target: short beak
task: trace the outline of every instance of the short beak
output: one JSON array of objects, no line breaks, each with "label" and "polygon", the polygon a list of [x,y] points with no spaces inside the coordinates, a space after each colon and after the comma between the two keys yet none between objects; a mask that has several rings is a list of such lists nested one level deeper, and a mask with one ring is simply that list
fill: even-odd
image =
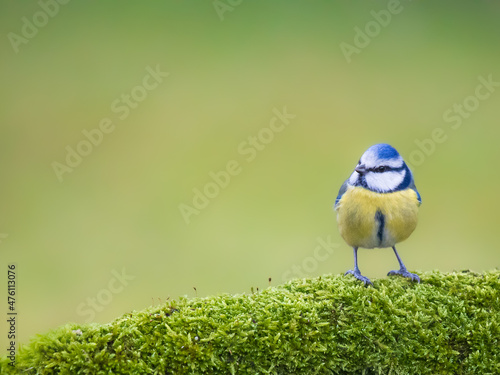
[{"label": "short beak", "polygon": [[355,169],[355,171],[359,173],[360,174],[364,174],[366,171],[366,167],[362,164],[358,165]]}]

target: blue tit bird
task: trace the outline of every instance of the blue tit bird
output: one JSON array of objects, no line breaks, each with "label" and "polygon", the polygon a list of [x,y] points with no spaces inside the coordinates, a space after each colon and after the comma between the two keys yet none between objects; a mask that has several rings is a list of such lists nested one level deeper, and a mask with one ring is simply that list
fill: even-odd
[{"label": "blue tit bird", "polygon": [[396,249],[395,244],[407,239],[416,227],[418,207],[421,203],[421,197],[415,185],[412,173],[396,149],[387,144],[376,144],[367,149],[359,161],[354,171],[341,187],[337,196],[334,207],[337,213],[338,228],[342,237],[354,250],[354,269],[346,272],[367,284],[372,284],[369,279],[361,274],[358,265],[357,256],[358,248],[381,248],[392,247],[400,266],[399,270],[390,271],[387,276],[398,275],[409,278],[414,281],[420,282],[420,278],[406,269]]}]

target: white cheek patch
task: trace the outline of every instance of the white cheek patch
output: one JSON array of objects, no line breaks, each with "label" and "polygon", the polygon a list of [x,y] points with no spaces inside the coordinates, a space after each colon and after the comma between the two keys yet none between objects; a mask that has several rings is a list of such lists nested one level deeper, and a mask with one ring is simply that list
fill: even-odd
[{"label": "white cheek patch", "polygon": [[403,181],[405,172],[403,171],[398,172],[396,171],[388,171],[382,173],[368,172],[365,176],[366,182],[368,187],[372,190],[382,192],[386,192],[391,191],[397,188]]},{"label": "white cheek patch", "polygon": [[350,185],[354,185],[358,179],[359,174],[357,172],[353,172],[349,178],[349,183]]}]

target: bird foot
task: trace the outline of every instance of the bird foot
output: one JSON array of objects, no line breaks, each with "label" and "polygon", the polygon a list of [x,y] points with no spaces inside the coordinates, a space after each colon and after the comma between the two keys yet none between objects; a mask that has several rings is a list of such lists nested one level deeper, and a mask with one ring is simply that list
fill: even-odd
[{"label": "bird foot", "polygon": [[370,280],[370,279],[362,275],[361,274],[359,271],[355,270],[348,270],[344,275],[351,274],[356,278],[361,281],[366,285],[368,285],[368,284],[373,286],[373,284]]},{"label": "bird foot", "polygon": [[408,278],[415,282],[420,283],[420,280],[419,276],[413,273],[411,273],[405,268],[403,268],[399,270],[394,270],[390,271],[387,275],[389,276],[398,275]]}]

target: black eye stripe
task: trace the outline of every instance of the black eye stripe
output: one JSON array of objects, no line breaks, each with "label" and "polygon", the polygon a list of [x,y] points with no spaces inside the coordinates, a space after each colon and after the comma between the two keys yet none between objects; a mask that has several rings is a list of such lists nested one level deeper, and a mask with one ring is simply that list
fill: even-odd
[{"label": "black eye stripe", "polygon": [[[391,167],[387,166],[382,166],[374,168],[367,169],[367,171],[369,171],[377,173],[382,173],[390,171],[401,171],[405,169],[403,164],[403,166],[396,168]],[[382,168],[384,169],[381,169]]]}]

